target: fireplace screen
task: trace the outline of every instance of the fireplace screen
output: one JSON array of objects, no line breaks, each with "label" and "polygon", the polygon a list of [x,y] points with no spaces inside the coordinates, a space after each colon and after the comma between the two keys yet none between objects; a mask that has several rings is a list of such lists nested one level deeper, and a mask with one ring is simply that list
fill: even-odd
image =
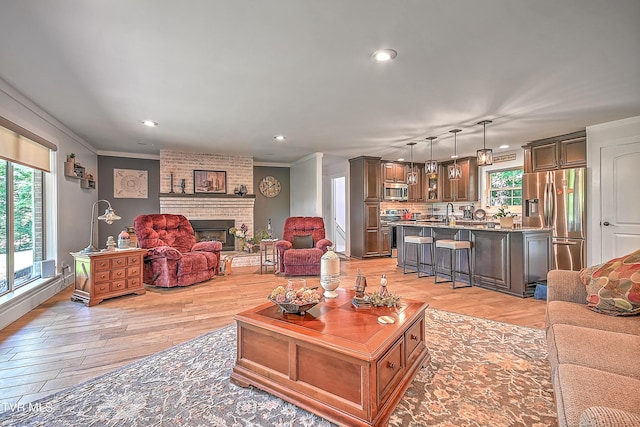
[{"label": "fireplace screen", "polygon": [[190,220],[195,233],[196,242],[203,241],[220,241],[222,244],[222,251],[234,251],[234,241],[233,236],[229,233],[229,229],[235,225],[235,220]]}]

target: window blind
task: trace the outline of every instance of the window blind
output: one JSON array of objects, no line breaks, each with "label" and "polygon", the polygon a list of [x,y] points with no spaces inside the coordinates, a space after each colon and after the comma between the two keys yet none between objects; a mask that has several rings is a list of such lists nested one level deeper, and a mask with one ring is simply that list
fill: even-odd
[{"label": "window blind", "polygon": [[0,116],[0,158],[47,172],[51,171],[50,158],[50,152],[58,150],[56,145],[48,141],[12,122]]}]

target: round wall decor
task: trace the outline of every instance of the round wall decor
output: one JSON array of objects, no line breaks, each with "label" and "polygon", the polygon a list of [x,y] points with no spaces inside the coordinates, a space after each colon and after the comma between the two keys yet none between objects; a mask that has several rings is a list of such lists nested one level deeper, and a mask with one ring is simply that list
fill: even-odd
[{"label": "round wall decor", "polygon": [[281,185],[280,181],[276,178],[272,176],[266,176],[261,180],[259,185],[259,189],[262,195],[266,197],[275,197],[280,193],[281,189]]}]

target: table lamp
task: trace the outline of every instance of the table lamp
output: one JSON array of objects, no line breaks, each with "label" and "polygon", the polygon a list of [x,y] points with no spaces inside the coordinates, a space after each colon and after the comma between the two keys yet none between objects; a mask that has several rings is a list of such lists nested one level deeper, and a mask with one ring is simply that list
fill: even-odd
[{"label": "table lamp", "polygon": [[97,213],[96,209],[97,205],[101,202],[105,202],[108,204],[108,208],[106,209],[104,214],[97,217],[98,220],[102,220],[111,225],[114,221],[122,219],[114,211],[109,201],[102,199],[95,202],[92,207],[91,214],[91,233],[89,245],[84,249],[83,248],[82,253],[88,253],[97,252],[100,250],[94,246],[94,230],[95,216]]}]

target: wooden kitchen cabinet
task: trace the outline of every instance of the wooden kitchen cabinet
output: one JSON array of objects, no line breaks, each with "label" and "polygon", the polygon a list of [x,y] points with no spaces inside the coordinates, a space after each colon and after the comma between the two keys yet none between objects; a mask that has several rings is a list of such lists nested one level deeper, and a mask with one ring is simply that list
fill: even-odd
[{"label": "wooden kitchen cabinet", "polygon": [[373,157],[361,156],[350,160],[350,213],[351,227],[349,235],[351,250],[351,256],[358,258],[375,257],[379,256],[390,255],[390,232],[380,225],[380,189],[382,182],[381,173],[382,169],[379,157]]},{"label": "wooden kitchen cabinet", "polygon": [[466,158],[457,159],[457,164],[462,168],[462,177],[458,180],[450,180],[448,176],[448,166],[453,164],[453,161],[443,162],[440,166],[439,180],[441,189],[441,201],[445,202],[468,201],[478,201],[478,169],[476,157],[468,157]]},{"label": "wooden kitchen cabinet", "polygon": [[425,174],[425,201],[430,202],[435,202],[440,201],[441,198],[439,180],[439,173],[434,173],[432,174]]},{"label": "wooden kitchen cabinet", "polygon": [[[414,169],[416,172],[417,180],[416,184],[408,186],[408,202],[425,202],[425,183],[426,179],[424,171],[424,168],[414,164]],[[406,170],[409,171],[409,169]]]},{"label": "wooden kitchen cabinet", "polygon": [[407,168],[406,164],[393,162],[383,162],[382,165],[382,178],[384,182],[397,183],[407,183]]},{"label": "wooden kitchen cabinet", "polygon": [[90,306],[98,304],[105,299],[134,293],[140,295],[146,292],[142,280],[143,256],[147,251],[143,249],[125,249],[105,252],[83,253],[73,253],[75,264],[75,288],[71,300],[80,301]]},{"label": "wooden kitchen cabinet", "polygon": [[524,146],[525,152],[525,173],[536,172],[540,172],[553,170],[586,166],[586,131],[579,131],[572,133],[534,141]]}]

